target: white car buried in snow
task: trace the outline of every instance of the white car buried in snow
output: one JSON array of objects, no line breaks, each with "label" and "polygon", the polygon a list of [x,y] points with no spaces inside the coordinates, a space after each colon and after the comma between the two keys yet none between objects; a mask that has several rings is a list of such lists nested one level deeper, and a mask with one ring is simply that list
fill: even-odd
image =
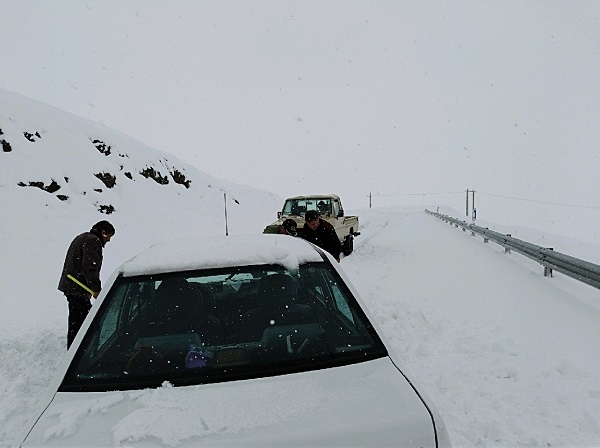
[{"label": "white car buried in snow", "polygon": [[301,239],[280,235],[263,235],[244,237],[224,237],[155,245],[123,264],[109,280],[75,340],[41,410],[21,440],[19,446],[97,447],[102,446],[148,447],[153,446],[398,446],[435,447],[451,445],[445,427],[433,405],[408,377],[380,334],[359,296],[331,256]]}]

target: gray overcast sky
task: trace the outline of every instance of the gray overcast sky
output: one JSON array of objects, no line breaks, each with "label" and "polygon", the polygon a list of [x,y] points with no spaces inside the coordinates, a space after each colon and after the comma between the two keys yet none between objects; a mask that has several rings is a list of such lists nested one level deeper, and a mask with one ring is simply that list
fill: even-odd
[{"label": "gray overcast sky", "polygon": [[[110,126],[174,155],[212,175],[286,195],[325,192],[338,193],[354,206],[366,205],[369,192],[394,197],[399,204],[410,200],[412,193],[458,192],[470,187],[493,194],[577,204],[598,205],[600,194],[600,2],[594,1],[255,1],[52,1],[0,0],[0,86]],[[465,195],[456,193],[452,205],[460,207]]]}]

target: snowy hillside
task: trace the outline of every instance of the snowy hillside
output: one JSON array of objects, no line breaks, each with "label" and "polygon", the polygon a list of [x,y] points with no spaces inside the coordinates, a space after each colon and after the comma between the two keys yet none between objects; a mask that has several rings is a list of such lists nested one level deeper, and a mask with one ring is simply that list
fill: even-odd
[{"label": "snowy hillside", "polygon": [[[211,234],[224,234],[226,230],[225,215],[225,192],[227,196],[228,228],[229,233],[258,233],[275,215],[283,200],[271,193],[236,184],[210,176],[166,153],[148,147],[143,143],[96,123],[76,117],[49,106],[0,89],[0,199],[3,209],[2,234],[5,239],[16,226],[25,222],[31,227],[29,231],[43,239],[50,238],[66,242],[77,232],[88,229],[93,222],[107,218],[116,225],[118,237],[116,246],[122,247],[124,241],[138,249],[146,246],[149,242],[178,235]],[[170,224],[170,232],[166,233],[154,226],[159,219]],[[19,210],[13,209],[15,196],[19,198]],[[41,207],[46,211],[46,219],[39,219]]]},{"label": "snowy hillside", "polygon": [[[227,229],[230,234],[258,233],[274,219],[283,201],[274,194],[215,178],[165,153],[99,124],[69,114],[52,107],[0,89],[0,205],[2,212],[0,223],[0,245],[2,280],[0,284],[0,353],[15,360],[0,371],[1,401],[10,405],[0,409],[0,446],[15,434],[14,419],[20,425],[25,415],[6,399],[21,388],[34,386],[20,374],[23,364],[15,359],[36,357],[40,349],[58,360],[64,350],[62,328],[66,323],[66,301],[56,288],[66,249],[72,238],[100,220],[107,219],[116,227],[116,236],[107,248],[101,276],[105,280],[116,267],[143,249],[156,242],[194,235],[223,235],[226,231],[225,204],[227,208]],[[26,394],[19,398],[20,406],[36,400],[35,386],[33,395]],[[36,366],[33,370],[44,371],[48,368]]]},{"label": "snowy hillside", "polygon": [[[92,224],[102,219],[110,220],[117,230],[101,275],[106,278],[119,264],[155,242],[193,235],[222,235],[226,233],[225,204],[227,208],[227,231],[231,234],[258,233],[273,220],[283,200],[272,193],[243,186],[210,176],[166,153],[150,148],[136,140],[96,123],[76,117],[49,106],[0,89],[0,192],[1,219],[0,224],[0,251],[3,255],[3,277],[16,280],[14,284],[0,281],[0,297],[6,298],[21,294],[24,286],[38,281],[48,297],[53,297],[66,248],[74,236],[89,229]],[[20,313],[11,314],[12,307],[10,299],[2,311],[8,325],[20,326]],[[31,268],[35,260],[45,260],[41,267]],[[52,301],[43,301],[50,307],[57,305]]]}]

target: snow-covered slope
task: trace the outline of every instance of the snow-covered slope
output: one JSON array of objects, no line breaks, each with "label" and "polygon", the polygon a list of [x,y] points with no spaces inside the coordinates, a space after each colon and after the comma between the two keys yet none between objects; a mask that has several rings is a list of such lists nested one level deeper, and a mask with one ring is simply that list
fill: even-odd
[{"label": "snow-covered slope", "polygon": [[[265,225],[273,220],[283,200],[275,194],[215,178],[166,153],[150,147],[130,137],[97,123],[82,119],[50,106],[0,89],[0,208],[2,212],[0,223],[0,310],[0,354],[13,360],[0,370],[1,402],[6,403],[0,410],[0,445],[6,443],[30,412],[24,408],[36,399],[36,383],[41,386],[47,377],[40,383],[30,375],[44,374],[48,367],[37,364],[40,350],[57,362],[64,351],[62,336],[67,311],[64,299],[56,288],[66,249],[74,236],[89,229],[96,221],[107,219],[115,225],[116,235],[106,249],[102,276],[105,280],[116,267],[150,245],[161,241],[197,235],[260,233]],[[18,404],[10,398],[19,395]],[[228,217],[225,222],[225,205]]]},{"label": "snow-covered slope", "polygon": [[[153,243],[187,236],[260,233],[265,225],[273,220],[282,202],[275,194],[214,178],[164,152],[149,147],[138,141],[104,126],[69,114],[52,107],[0,89],[0,205],[2,212],[0,223],[0,252],[3,258],[3,278],[12,280],[0,282],[0,294],[6,325],[20,327],[23,309],[12,304],[15,299],[21,301],[33,283],[39,284],[47,297],[56,295],[56,284],[67,246],[74,236],[89,229],[97,220],[108,219],[116,227],[116,235],[108,247],[102,274],[104,279],[120,264]],[[41,313],[32,315],[45,320],[44,306],[55,307],[56,301],[41,301]]]},{"label": "snow-covered slope", "polygon": [[[25,226],[28,237],[24,244],[23,257],[14,261],[25,267],[32,253],[27,245],[33,241],[34,248],[49,240],[56,240],[64,246],[75,234],[87,230],[97,220],[108,219],[116,226],[117,235],[111,248],[119,260],[133,255],[150,243],[178,236],[233,233],[259,233],[265,225],[273,220],[283,200],[274,194],[212,177],[166,153],[149,147],[138,141],[97,123],[79,118],[49,106],[0,89],[0,202],[4,216],[0,223],[1,239],[13,239],[14,229]],[[47,269],[54,271],[59,260],[53,258]],[[225,206],[228,214],[227,224],[225,220]],[[115,265],[108,261],[108,269]]]}]

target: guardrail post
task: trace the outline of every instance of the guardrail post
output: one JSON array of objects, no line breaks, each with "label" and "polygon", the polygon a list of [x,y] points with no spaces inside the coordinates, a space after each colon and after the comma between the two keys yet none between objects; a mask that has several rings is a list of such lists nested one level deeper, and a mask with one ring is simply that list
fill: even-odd
[{"label": "guardrail post", "polygon": [[[544,266],[544,277],[553,277],[553,272],[552,268],[548,267],[549,266]],[[550,250],[553,251],[553,248],[546,248],[546,250]],[[544,259],[546,258],[544,255]]]}]

